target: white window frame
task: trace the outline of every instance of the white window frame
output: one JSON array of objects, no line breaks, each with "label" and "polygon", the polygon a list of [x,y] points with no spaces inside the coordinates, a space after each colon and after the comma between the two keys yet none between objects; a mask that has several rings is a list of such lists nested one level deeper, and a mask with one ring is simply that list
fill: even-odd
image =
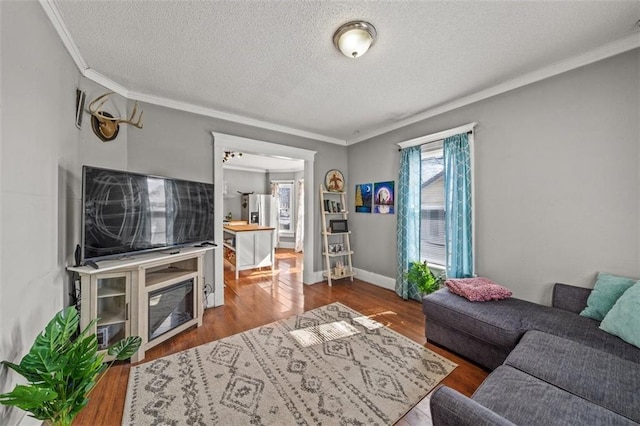
[{"label": "white window frame", "polygon": [[[277,184],[279,185],[286,184],[291,186],[290,211],[290,230],[288,231],[280,229],[279,216],[280,218],[280,205],[278,205],[278,231],[280,236],[289,237],[295,236],[296,216],[295,217],[296,211],[296,192],[295,181],[286,179],[287,180],[271,180],[271,184]],[[278,200],[280,199],[278,194]]]},{"label": "white window frame", "polygon": [[[438,140],[436,141],[430,142],[422,145],[423,154],[427,157],[434,157],[442,153],[443,149],[443,140]],[[446,265],[442,265],[438,263],[432,263],[427,260],[427,264],[431,270],[444,271],[446,270]],[[447,251],[446,246],[446,240],[445,243],[445,263],[446,261],[446,255]],[[422,220],[422,204],[421,206],[421,222]],[[422,230],[421,232],[420,238],[422,242]]]}]

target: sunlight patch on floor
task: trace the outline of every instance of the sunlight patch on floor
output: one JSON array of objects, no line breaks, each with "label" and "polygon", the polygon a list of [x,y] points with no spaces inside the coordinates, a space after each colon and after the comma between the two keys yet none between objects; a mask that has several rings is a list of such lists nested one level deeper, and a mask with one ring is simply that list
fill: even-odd
[{"label": "sunlight patch on floor", "polygon": [[[373,323],[378,323],[384,326],[390,327],[394,322],[390,319],[384,319],[390,316],[396,317],[399,315],[392,311],[386,311],[380,312],[373,314],[368,315],[361,318],[366,318]],[[360,324],[366,327],[366,325]]]},{"label": "sunlight patch on floor", "polygon": [[370,318],[365,316],[360,316],[362,317],[357,317],[353,318],[353,321],[356,322],[369,330],[374,330],[383,327],[383,324],[380,323],[371,319]]},{"label": "sunlight patch on floor", "polygon": [[315,345],[360,333],[357,329],[344,321],[338,321],[336,322],[291,331],[290,334],[304,347]]}]

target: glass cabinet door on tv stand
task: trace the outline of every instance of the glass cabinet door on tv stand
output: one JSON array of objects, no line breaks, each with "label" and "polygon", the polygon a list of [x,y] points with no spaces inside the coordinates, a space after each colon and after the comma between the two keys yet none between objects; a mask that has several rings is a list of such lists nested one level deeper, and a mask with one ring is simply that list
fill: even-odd
[{"label": "glass cabinet door on tv stand", "polygon": [[[91,276],[89,288],[85,285],[82,289],[81,316],[84,328],[92,318],[97,318],[95,330],[98,341],[98,349],[103,351],[125,337],[130,335],[129,317],[131,286],[131,273],[126,272],[118,273],[104,273]],[[85,313],[88,306],[90,313]]]}]

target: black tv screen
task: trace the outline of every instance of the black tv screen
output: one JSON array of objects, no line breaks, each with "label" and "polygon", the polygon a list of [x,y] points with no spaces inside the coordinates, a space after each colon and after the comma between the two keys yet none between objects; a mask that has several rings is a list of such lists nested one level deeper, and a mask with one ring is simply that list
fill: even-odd
[{"label": "black tv screen", "polygon": [[83,165],[83,215],[82,238],[82,259],[87,260],[117,256],[135,252],[161,249],[213,240],[213,198],[213,184],[189,181],[93,167]]}]

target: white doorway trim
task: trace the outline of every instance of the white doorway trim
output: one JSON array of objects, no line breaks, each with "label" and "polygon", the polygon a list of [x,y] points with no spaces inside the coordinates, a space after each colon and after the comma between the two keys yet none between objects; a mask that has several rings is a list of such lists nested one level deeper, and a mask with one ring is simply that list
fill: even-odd
[{"label": "white doorway trim", "polygon": [[[269,155],[304,160],[305,200],[305,224],[304,252],[303,263],[303,283],[308,284],[314,283],[316,278],[313,269],[313,264],[315,256],[314,249],[314,222],[313,190],[314,186],[314,164],[316,151],[299,148],[225,134],[212,131],[213,138],[214,202],[216,207],[214,213],[214,239],[220,245],[223,240],[223,212],[222,208],[223,202],[223,161],[224,151],[237,151],[245,153]],[[215,301],[214,306],[224,305],[224,281],[223,250],[214,250]]]}]

